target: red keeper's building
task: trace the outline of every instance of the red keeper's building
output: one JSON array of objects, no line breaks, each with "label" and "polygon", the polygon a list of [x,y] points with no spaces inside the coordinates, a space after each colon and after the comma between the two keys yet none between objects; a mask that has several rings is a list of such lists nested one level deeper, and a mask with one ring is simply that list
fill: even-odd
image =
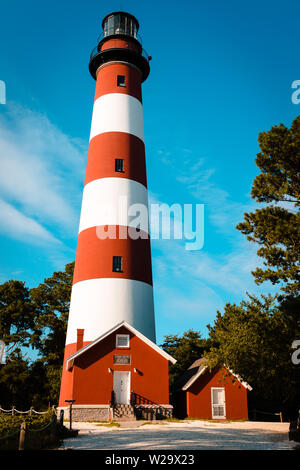
[{"label": "red keeper's building", "polygon": [[169,381],[168,374],[169,362],[174,363],[174,359],[134,328],[125,322],[122,322],[91,342],[84,342],[83,331],[78,329],[77,343],[73,353],[65,358],[64,364],[65,372],[65,387],[61,392],[61,405],[71,397],[75,401],[73,407],[73,418],[77,420],[85,420],[94,419],[103,420],[124,416],[151,419],[159,419],[172,416],[172,407],[169,403]]},{"label": "red keeper's building", "polygon": [[224,419],[237,420],[248,420],[247,391],[252,390],[251,386],[244,381],[232,371],[228,370],[224,367],[217,367],[211,370],[208,367],[206,359],[202,358],[195,361],[189,368],[176,382],[173,387],[174,393],[174,408],[176,415],[181,418],[190,418],[224,420]]}]

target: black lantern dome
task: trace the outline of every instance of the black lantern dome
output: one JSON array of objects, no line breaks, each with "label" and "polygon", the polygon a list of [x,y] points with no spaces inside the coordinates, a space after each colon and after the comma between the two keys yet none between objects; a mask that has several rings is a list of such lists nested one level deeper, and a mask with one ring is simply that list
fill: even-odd
[{"label": "black lantern dome", "polygon": [[[138,21],[132,14],[120,11],[108,14],[102,21],[102,27],[103,31],[98,44],[91,54],[89,68],[91,74],[96,80],[97,71],[103,64],[113,61],[117,61],[130,63],[138,68],[141,72],[143,82],[148,77],[150,70],[149,61],[152,59],[147,54],[142,47],[141,41],[138,35],[139,25]],[[111,44],[111,47],[104,44],[112,39],[123,39],[124,43],[122,46]]]}]

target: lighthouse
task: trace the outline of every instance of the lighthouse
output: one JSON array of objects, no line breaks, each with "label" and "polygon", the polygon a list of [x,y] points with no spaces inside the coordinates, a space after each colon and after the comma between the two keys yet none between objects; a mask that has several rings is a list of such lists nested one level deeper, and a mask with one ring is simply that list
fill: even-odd
[{"label": "lighthouse", "polygon": [[68,401],[73,400],[73,419],[108,419],[128,413],[141,418],[150,407],[155,416],[170,416],[172,408],[169,404],[168,377],[168,365],[177,361],[156,345],[150,238],[148,220],[140,217],[138,226],[136,212],[148,210],[148,201],[142,95],[142,86],[150,72],[149,57],[143,49],[138,35],[139,23],[133,15],[123,12],[112,12],[102,20],[102,33],[96,47],[90,56],[89,71],[96,83],[85,179],[83,192],[64,358],[59,404],[59,408],[66,408]]}]

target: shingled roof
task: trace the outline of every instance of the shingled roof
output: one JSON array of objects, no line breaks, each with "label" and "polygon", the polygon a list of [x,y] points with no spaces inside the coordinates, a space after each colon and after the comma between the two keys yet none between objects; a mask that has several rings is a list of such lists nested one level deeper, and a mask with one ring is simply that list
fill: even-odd
[{"label": "shingled roof", "polygon": [[[208,368],[208,362],[206,358],[200,358],[193,362],[191,366],[179,377],[172,387],[174,391],[186,391],[201,375],[205,373]],[[252,388],[249,384],[244,381],[237,375],[231,370],[228,371],[248,390],[252,390]]]},{"label": "shingled roof", "polygon": [[180,390],[187,390],[192,383],[207,369],[207,359],[203,358],[200,358],[193,362],[191,366],[182,374],[174,384],[173,388],[175,391]]}]

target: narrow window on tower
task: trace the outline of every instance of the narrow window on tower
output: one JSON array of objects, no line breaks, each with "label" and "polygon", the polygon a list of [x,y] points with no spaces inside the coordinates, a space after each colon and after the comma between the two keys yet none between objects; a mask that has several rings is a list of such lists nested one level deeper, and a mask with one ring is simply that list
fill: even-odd
[{"label": "narrow window on tower", "polygon": [[122,272],[122,257],[120,256],[113,256],[113,272]]},{"label": "narrow window on tower", "polygon": [[128,348],[129,346],[129,335],[125,334],[117,334],[116,337],[116,347],[123,347]]},{"label": "narrow window on tower", "polygon": [[124,160],[122,159],[115,159],[115,172],[124,172]]},{"label": "narrow window on tower", "polygon": [[117,78],[117,86],[125,87],[126,86],[125,83],[125,76],[121,75],[118,75]]}]

